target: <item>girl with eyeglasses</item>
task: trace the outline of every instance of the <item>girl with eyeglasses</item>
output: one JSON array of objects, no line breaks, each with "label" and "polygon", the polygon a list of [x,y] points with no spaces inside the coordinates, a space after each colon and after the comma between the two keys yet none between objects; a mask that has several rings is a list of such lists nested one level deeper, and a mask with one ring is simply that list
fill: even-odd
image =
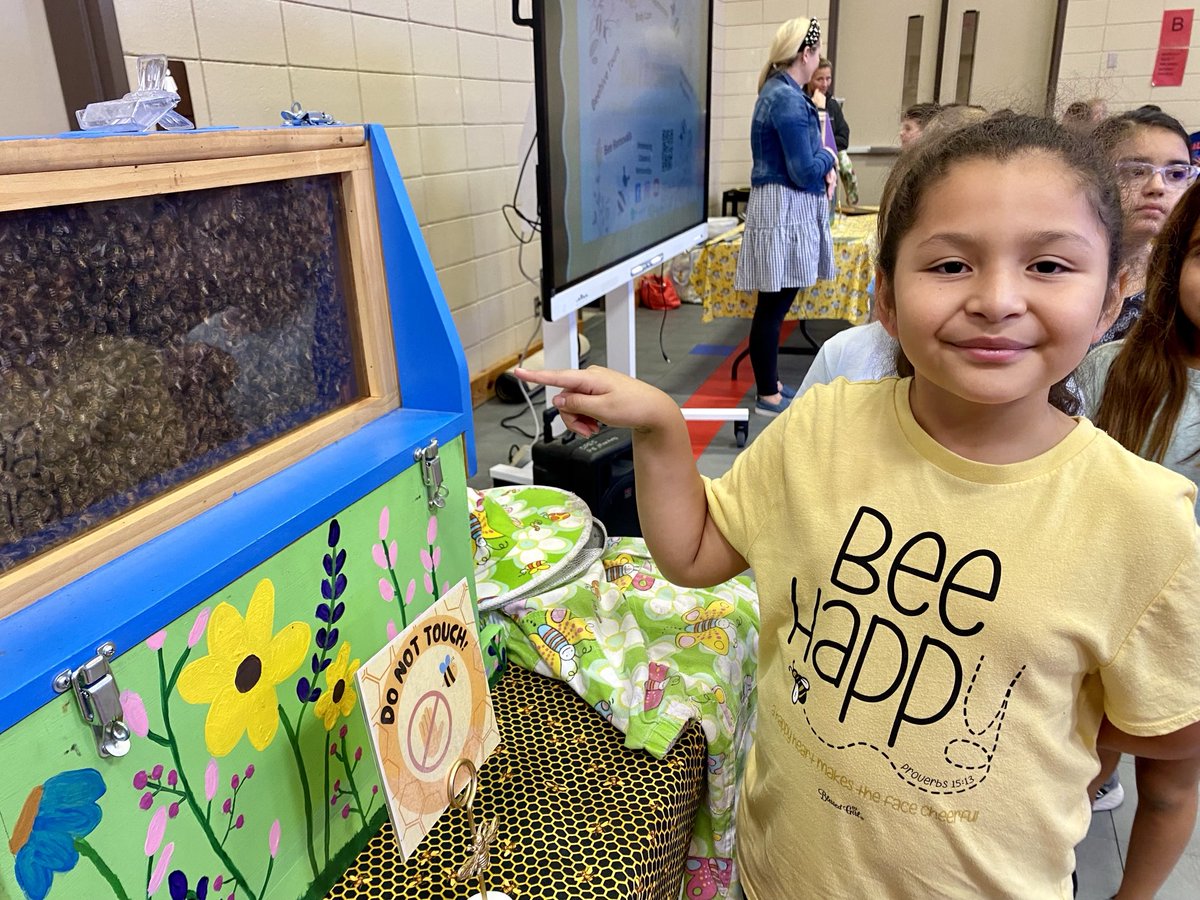
[{"label": "girl with eyeglasses", "polygon": [[[1148,265],[1145,308],[1125,339],[1095,347],[1076,371],[1089,418],[1127,449],[1178,472],[1194,482],[1200,480],[1200,216],[1200,188],[1185,192],[1155,241]],[[1157,760],[1140,758],[1135,761],[1138,804],[1131,829],[1119,898],[1153,897],[1169,876],[1191,838],[1197,817],[1197,786],[1200,781],[1200,759]],[[1101,789],[1093,808],[1114,808],[1125,794],[1114,775]],[[1102,777],[1114,771],[1120,754],[1101,749]]]},{"label": "girl with eyeglasses", "polygon": [[1156,106],[1148,105],[1107,119],[1095,128],[1093,136],[1113,162],[1121,189],[1125,231],[1124,247],[1125,263],[1120,287],[1124,301],[1116,320],[1101,338],[1100,344],[1125,337],[1140,314],[1145,296],[1146,269],[1152,243],[1184,191],[1195,179],[1200,169],[1191,164],[1188,135],[1179,121]]}]

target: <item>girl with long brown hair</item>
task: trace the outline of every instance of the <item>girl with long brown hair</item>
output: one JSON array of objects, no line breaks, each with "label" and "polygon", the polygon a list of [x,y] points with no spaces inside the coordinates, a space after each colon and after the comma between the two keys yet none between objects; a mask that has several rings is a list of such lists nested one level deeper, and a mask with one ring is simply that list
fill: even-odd
[{"label": "girl with long brown hair", "polygon": [[[1163,227],[1151,253],[1146,276],[1146,296],[1140,317],[1124,340],[1097,346],[1077,372],[1087,408],[1097,425],[1128,449],[1196,481],[1200,478],[1200,190],[1193,188],[1182,197]],[[1139,804],[1133,822],[1122,884],[1117,897],[1152,897],[1168,877],[1190,839],[1196,820],[1200,759],[1156,760],[1138,758],[1135,765]],[[1120,754],[1101,749],[1102,771],[1094,786],[1104,783],[1096,802],[1098,809],[1117,804],[1108,799],[1125,793],[1114,776]]]}]

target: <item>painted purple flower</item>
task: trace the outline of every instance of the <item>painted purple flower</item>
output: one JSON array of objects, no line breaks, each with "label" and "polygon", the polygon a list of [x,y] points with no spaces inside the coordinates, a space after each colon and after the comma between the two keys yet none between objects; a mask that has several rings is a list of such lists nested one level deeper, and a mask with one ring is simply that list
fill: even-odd
[{"label": "painted purple flower", "polygon": [[162,629],[152,635],[146,640],[146,644],[151,650],[156,651],[160,650],[164,644],[166,636],[166,629]]},{"label": "painted purple flower", "polygon": [[138,693],[131,691],[123,691],[119,698],[122,709],[124,722],[133,733],[140,737],[146,737],[149,730],[148,717],[144,703]]},{"label": "painted purple flower", "polygon": [[275,819],[269,831],[268,840],[269,852],[272,859],[276,857],[278,852],[281,833],[280,819]]},{"label": "painted purple flower", "polygon": [[152,896],[158,889],[161,885],[167,871],[174,848],[174,843],[168,843],[163,849],[147,886],[147,895]]},{"label": "painted purple flower", "polygon": [[204,785],[205,800],[211,803],[217,791],[219,775],[218,763],[215,758],[211,758],[205,770]]},{"label": "painted purple flower", "polygon": [[355,762],[359,762],[361,759],[363,750],[361,746],[360,746],[355,749],[354,758]]},{"label": "painted purple flower", "polygon": [[244,775],[244,779],[250,779],[253,775],[255,771],[255,768],[253,764],[248,764],[245,770]]},{"label": "painted purple flower", "polygon": [[348,819],[350,811],[350,807],[348,803],[344,805],[340,813],[340,814],[343,819]]},{"label": "painted purple flower", "polygon": [[218,874],[215,878],[212,883],[213,889],[216,891],[220,891],[223,884],[223,875]]},{"label": "painted purple flower", "polygon": [[222,806],[222,811],[226,814],[231,814],[232,810],[232,798],[226,798]]},{"label": "painted purple flower", "polygon": [[153,794],[147,790],[142,796],[139,801],[139,805],[142,810],[149,810],[153,804]]},{"label": "painted purple flower", "polygon": [[170,769],[167,774],[167,784],[171,787],[176,787],[178,780],[178,772],[174,769]]},{"label": "painted purple flower", "polygon": [[230,784],[231,782],[231,788],[236,791],[240,783],[240,778],[239,774],[235,773],[231,776]]},{"label": "painted purple flower", "polygon": [[173,819],[177,817],[180,807],[178,802],[172,802],[168,808],[168,812],[169,818]]},{"label": "painted purple flower", "polygon": [[148,781],[148,773],[144,770],[139,770],[132,779],[132,784],[135,789],[140,791],[145,789]]},{"label": "painted purple flower", "polygon": [[189,633],[187,644],[189,648],[195,646],[199,641],[203,634],[208,622],[211,611],[211,607],[205,607],[197,616]]},{"label": "painted purple flower", "polygon": [[339,738],[344,740],[348,732],[348,726],[344,723],[339,730]]},{"label": "painted purple flower", "polygon": [[167,820],[167,807],[160,807],[153,815],[148,826],[144,847],[146,857],[153,857],[158,851],[164,837]]},{"label": "painted purple flower", "polygon": [[239,814],[234,824],[234,829],[241,829],[245,823],[244,815]]},{"label": "painted purple flower", "polygon": [[[206,900],[208,895],[209,881],[208,876],[202,876],[197,882],[193,891],[189,891],[188,879],[185,873],[178,869],[172,871],[167,879],[169,892],[171,900],[186,900],[190,897],[194,897],[198,900]],[[220,891],[215,881],[212,888]]]},{"label": "painted purple flower", "polygon": [[151,771],[150,775],[153,780],[160,781],[164,772],[164,766],[161,764],[156,764]]}]

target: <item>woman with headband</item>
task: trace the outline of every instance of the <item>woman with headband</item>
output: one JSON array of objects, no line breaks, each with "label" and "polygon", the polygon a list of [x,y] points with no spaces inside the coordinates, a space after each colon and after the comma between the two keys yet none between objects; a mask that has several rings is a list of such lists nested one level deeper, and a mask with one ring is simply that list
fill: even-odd
[{"label": "woman with headband", "polygon": [[778,345],[782,323],[799,289],[835,275],[832,240],[829,223],[829,196],[835,177],[835,152],[823,146],[817,109],[803,90],[820,63],[820,27],[817,19],[792,19],[777,29],[760,81],[751,127],[752,173],[745,227],[735,278],[735,290],[759,292],[750,332],[749,351],[757,387],[756,413],[773,417],[785,410],[795,392],[779,381],[777,371]]}]

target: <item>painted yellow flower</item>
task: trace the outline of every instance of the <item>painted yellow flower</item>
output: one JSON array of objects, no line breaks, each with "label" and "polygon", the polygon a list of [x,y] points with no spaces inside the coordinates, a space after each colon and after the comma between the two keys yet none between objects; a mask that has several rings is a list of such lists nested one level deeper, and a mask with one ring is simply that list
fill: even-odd
[{"label": "painted yellow flower", "polygon": [[205,740],[210,753],[217,758],[228,754],[246,732],[254,749],[263,750],[272,742],[279,726],[277,686],[295,672],[306,656],[311,634],[310,626],[300,621],[291,623],[272,636],[275,592],[270,579],[262,579],[255,588],[244,619],[232,605],[222,602],[213,612],[207,628],[208,655],[190,662],[182,671],[178,680],[178,692],[187,703],[209,705],[205,726]]},{"label": "painted yellow flower", "polygon": [[356,704],[357,696],[352,686],[354,676],[360,665],[360,659],[349,660],[350,646],[348,642],[343,642],[336,658],[325,671],[326,687],[315,703],[314,712],[317,717],[323,720],[326,730],[331,730],[340,716],[349,716]]}]

